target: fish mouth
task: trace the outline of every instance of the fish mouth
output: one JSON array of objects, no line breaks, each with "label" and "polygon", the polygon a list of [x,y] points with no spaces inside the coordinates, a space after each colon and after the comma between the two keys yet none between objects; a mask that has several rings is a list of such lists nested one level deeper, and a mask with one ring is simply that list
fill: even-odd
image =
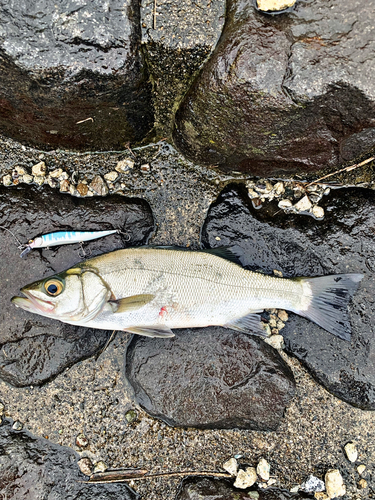
[{"label": "fish mouth", "polygon": [[26,290],[22,289],[21,292],[27,297],[19,297],[17,296],[12,298],[11,301],[14,305],[23,309],[27,311],[33,312],[37,311],[46,314],[51,314],[55,307],[55,306],[52,302],[43,300],[37,298],[30,292]]}]

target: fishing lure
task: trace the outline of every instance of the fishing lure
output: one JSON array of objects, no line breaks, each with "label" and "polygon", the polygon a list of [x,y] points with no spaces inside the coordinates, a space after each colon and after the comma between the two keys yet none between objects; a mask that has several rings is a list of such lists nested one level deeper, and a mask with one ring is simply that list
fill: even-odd
[{"label": "fishing lure", "polygon": [[108,230],[106,231],[60,231],[40,236],[29,241],[28,244],[24,245],[24,249],[20,255],[21,258],[25,257],[33,248],[43,248],[66,244],[79,243],[104,237],[119,232],[116,230]]}]

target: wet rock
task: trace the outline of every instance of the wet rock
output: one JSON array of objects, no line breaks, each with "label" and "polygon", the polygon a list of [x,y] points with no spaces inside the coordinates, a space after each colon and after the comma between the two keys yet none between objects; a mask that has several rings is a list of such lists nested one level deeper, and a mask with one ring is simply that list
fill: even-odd
[{"label": "wet rock", "polygon": [[90,184],[90,189],[100,196],[105,196],[109,193],[108,188],[105,182],[101,176],[97,174],[94,178]]},{"label": "wet rock", "polygon": [[62,500],[68,498],[72,500],[89,500],[93,498],[99,498],[103,500],[112,500],[117,497],[126,500],[136,500],[140,498],[131,488],[124,484],[106,484],[96,485],[83,483],[88,479],[80,470],[78,465],[79,455],[69,448],[50,443],[48,440],[35,437],[26,431],[13,431],[9,420],[0,426],[0,476],[1,492],[4,497],[14,500],[22,500],[29,497],[35,500],[43,500],[47,498],[53,498],[57,500]]},{"label": "wet rock", "polygon": [[128,141],[140,141],[154,125],[151,99],[151,85],[148,81],[147,69],[142,61],[140,49],[141,36],[139,24],[140,16],[139,3],[134,0],[116,1],[109,6],[96,0],[78,6],[60,1],[40,0],[31,7],[25,3],[3,1],[0,5],[0,14],[3,21],[0,33],[0,103],[0,132],[21,141],[41,146],[95,149],[120,149]]},{"label": "wet rock", "polygon": [[[0,229],[0,280],[2,284],[0,292],[1,305],[0,318],[1,323],[0,342],[0,377],[13,385],[20,386],[41,384],[74,363],[94,354],[103,347],[111,332],[77,327],[65,324],[27,312],[15,307],[10,301],[11,297],[19,294],[19,290],[23,285],[68,268],[81,261],[79,244],[32,251],[25,260],[20,259],[16,241],[12,235],[4,229]],[[48,188],[17,188],[0,188],[0,224],[13,232],[22,243],[40,234],[44,234],[61,229],[74,230],[90,230],[119,229],[127,235],[116,234],[85,244],[83,249],[93,256],[130,245],[145,244],[153,228],[153,219],[147,203],[121,197],[80,199],[65,196]]]},{"label": "wet rock", "polygon": [[47,168],[44,161],[41,162],[37,164],[32,167],[32,174],[35,176],[45,176]]},{"label": "wet rock", "polygon": [[87,457],[84,458],[80,459],[77,463],[77,464],[79,468],[82,473],[83,474],[90,477],[93,472],[94,467],[91,460]]},{"label": "wet rock", "polygon": [[375,147],[375,87],[370,68],[374,67],[375,58],[369,28],[368,9],[374,7],[365,0],[356,1],[355,8],[351,2],[310,0],[297,3],[292,12],[277,16],[269,16],[256,10],[253,0],[230,0],[227,4],[227,15],[223,33],[212,55],[185,96],[176,115],[174,134],[175,143],[190,159],[210,165],[218,165],[225,170],[241,170],[259,175],[267,175],[277,172],[309,172],[328,167],[335,167],[344,161],[351,161]]},{"label": "wet rock", "polygon": [[208,428],[236,428],[266,430],[273,430],[277,428],[282,418],[286,406],[293,396],[295,387],[293,377],[289,369],[275,350],[257,338],[218,327],[211,327],[203,329],[187,329],[176,331],[176,337],[172,339],[152,339],[135,336],[128,349],[126,357],[126,375],[134,390],[137,402],[150,414],[174,426]]},{"label": "wet rock", "polygon": [[316,477],[312,475],[310,475],[308,479],[301,485],[301,489],[306,492],[309,493],[321,492],[325,490],[325,485],[323,481]]},{"label": "wet rock", "polygon": [[[242,263],[255,271],[262,271],[272,275],[272,269],[281,269],[285,278],[300,276],[314,276],[352,272],[365,275],[349,307],[352,331],[352,342],[344,341],[327,332],[310,321],[291,313],[282,331],[287,351],[297,357],[320,383],[337,396],[351,404],[364,409],[375,409],[375,366],[373,360],[375,349],[374,327],[375,323],[375,283],[372,277],[375,267],[375,249],[373,241],[373,228],[375,224],[375,194],[372,190],[356,189],[335,190],[322,201],[326,215],[325,219],[321,221],[295,214],[283,214],[273,202],[260,210],[255,210],[248,199],[246,188],[227,188],[211,208],[202,231],[202,241],[205,247],[229,246],[234,245],[240,254]],[[220,243],[216,242],[215,236],[220,236]]]},{"label": "wet rock", "polygon": [[216,479],[207,477],[203,478],[198,476],[184,479],[181,483],[175,500],[195,500],[199,498],[201,500],[300,500],[303,498],[298,494],[293,494],[286,490],[274,488],[268,488],[265,490],[254,491],[247,489],[242,491],[233,487],[231,481],[224,479]]}]

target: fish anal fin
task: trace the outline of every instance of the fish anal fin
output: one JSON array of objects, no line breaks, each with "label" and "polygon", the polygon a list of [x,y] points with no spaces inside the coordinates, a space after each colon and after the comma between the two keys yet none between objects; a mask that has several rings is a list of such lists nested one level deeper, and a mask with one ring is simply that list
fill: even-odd
[{"label": "fish anal fin", "polygon": [[141,335],[154,338],[171,338],[175,336],[171,329],[164,326],[147,327],[143,327],[139,326],[140,327],[128,327],[123,330],[134,334]]},{"label": "fish anal fin", "polygon": [[140,294],[138,295],[131,296],[116,300],[109,301],[113,310],[115,314],[134,311],[139,309],[147,304],[152,301],[155,297],[155,295],[149,294]]},{"label": "fish anal fin", "polygon": [[261,336],[266,337],[267,335],[266,331],[263,329],[260,315],[255,312],[249,314],[224,325],[223,326],[228,328],[246,333],[252,333]]}]

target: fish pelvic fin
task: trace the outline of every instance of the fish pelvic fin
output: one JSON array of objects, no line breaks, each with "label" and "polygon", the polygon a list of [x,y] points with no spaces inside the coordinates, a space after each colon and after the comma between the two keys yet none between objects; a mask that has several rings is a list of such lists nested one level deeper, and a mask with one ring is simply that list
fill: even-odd
[{"label": "fish pelvic fin", "polygon": [[171,338],[175,336],[171,329],[167,327],[163,326],[157,326],[153,327],[128,327],[123,330],[134,334],[141,335],[154,338]]},{"label": "fish pelvic fin", "polygon": [[260,315],[253,312],[249,314],[224,325],[222,326],[241,332],[254,334],[262,337],[266,337],[267,335],[266,331],[263,328]]},{"label": "fish pelvic fin", "polygon": [[301,309],[292,311],[309,319],[339,338],[350,341],[351,335],[351,329],[348,311],[348,304],[358,287],[363,275],[361,274],[341,274],[312,278],[297,278],[296,280],[301,282],[303,291],[301,302]]}]

